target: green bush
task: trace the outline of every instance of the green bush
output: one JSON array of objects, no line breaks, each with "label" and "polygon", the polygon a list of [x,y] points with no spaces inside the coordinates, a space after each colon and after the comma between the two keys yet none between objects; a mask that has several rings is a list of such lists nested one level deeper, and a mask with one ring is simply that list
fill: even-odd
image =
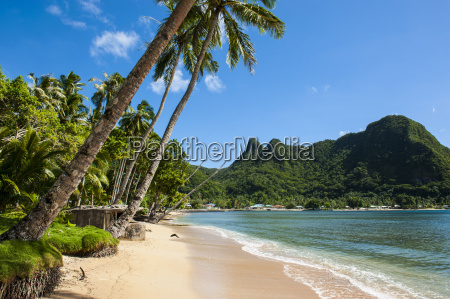
[{"label": "green bush", "polygon": [[0,234],[1,234],[6,231],[15,224],[22,218],[26,215],[22,212],[11,212],[9,213],[5,213],[0,215]]}]

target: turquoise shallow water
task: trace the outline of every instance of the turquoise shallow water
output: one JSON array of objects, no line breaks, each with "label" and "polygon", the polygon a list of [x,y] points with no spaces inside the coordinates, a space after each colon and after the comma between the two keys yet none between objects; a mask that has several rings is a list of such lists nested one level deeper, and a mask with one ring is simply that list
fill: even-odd
[{"label": "turquoise shallow water", "polygon": [[279,260],[284,263],[285,274],[294,279],[311,286],[323,298],[375,297],[380,298],[450,298],[450,211],[282,211],[269,211],[265,212],[247,211],[243,212],[209,213],[192,213],[178,219],[178,222],[191,224],[215,231],[224,237],[233,239],[242,244],[244,250],[264,258]]}]

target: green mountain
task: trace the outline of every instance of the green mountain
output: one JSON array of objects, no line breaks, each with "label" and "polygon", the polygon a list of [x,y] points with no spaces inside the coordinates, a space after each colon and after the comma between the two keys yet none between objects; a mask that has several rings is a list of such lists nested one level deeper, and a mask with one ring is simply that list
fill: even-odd
[{"label": "green mountain", "polygon": [[[388,116],[368,125],[365,131],[357,133],[350,133],[336,140],[327,140],[315,143],[309,146],[288,146],[275,139],[262,145],[255,139],[249,140],[246,150],[231,166],[223,170],[197,193],[192,196],[191,201],[198,202],[212,201],[222,207],[243,206],[255,203],[305,205],[312,201],[337,207],[342,207],[348,204],[353,206],[402,204],[405,208],[450,203],[450,149],[440,144],[433,135],[426,130],[424,126],[404,116]],[[181,191],[185,192],[196,186],[215,169],[201,168]]]}]

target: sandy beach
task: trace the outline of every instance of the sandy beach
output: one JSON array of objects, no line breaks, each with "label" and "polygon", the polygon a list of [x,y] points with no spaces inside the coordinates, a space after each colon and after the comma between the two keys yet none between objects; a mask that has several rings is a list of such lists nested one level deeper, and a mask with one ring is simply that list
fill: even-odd
[{"label": "sandy beach", "polygon": [[[148,230],[145,241],[121,241],[118,254],[114,257],[98,258],[88,258],[64,257],[64,279],[51,298],[153,298],[157,297],[174,298],[199,298],[192,288],[191,278],[192,266],[189,260],[189,251],[187,245],[169,236],[176,232],[172,227],[146,224]],[[85,272],[87,277],[80,281],[81,273],[80,266]]]},{"label": "sandy beach", "polygon": [[[310,288],[295,281],[283,274],[283,264],[259,258],[243,251],[237,243],[194,227],[174,226],[161,224],[157,225],[147,224],[146,240],[138,242],[121,241],[118,254],[114,257],[100,258],[86,258],[64,257],[63,281],[50,298],[208,298],[319,298]],[[82,280],[80,266],[86,272],[86,278]],[[169,237],[176,232],[181,238]]]}]

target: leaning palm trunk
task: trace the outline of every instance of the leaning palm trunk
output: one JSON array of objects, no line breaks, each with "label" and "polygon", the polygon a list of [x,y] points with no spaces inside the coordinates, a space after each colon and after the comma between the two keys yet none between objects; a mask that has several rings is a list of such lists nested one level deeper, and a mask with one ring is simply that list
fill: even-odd
[{"label": "leaning palm trunk", "polygon": [[112,196],[112,200],[110,200],[114,202],[114,204],[118,204],[119,200],[113,200],[116,198],[119,186],[118,188],[118,186],[121,180],[125,166],[126,160],[125,158],[121,160],[120,161],[118,168],[117,176],[116,176],[113,188]]},{"label": "leaning palm trunk", "polygon": [[197,172],[205,161],[202,161],[202,162],[195,170],[185,181],[186,182]]},{"label": "leaning palm trunk", "polygon": [[107,230],[116,238],[122,236],[128,224],[140,206],[143,199],[153,179],[155,173],[164,154],[165,148],[170,139],[171,134],[177,121],[196,85],[202,63],[210,43],[213,37],[215,29],[219,20],[220,11],[216,10],[209,28],[209,30],[197,59],[196,65],[187,89],[181,100],[173,113],[168,125],[167,126],[155,157],[150,166],[147,173],[126,210]]},{"label": "leaning palm trunk", "polygon": [[176,63],[173,70],[166,88],[158,111],[145,133],[142,140],[143,140],[142,146],[136,154],[134,158],[129,161],[125,175],[123,179],[118,193],[115,199],[114,204],[118,204],[123,194],[133,168],[140,154],[145,148],[145,143],[147,139],[152,131],[158,119],[161,114],[166,100],[172,83],[174,78],[178,62],[181,55],[181,47],[177,51]]},{"label": "leaning palm trunk", "polygon": [[0,236],[0,240],[10,239],[39,240],[64,206],[78,185],[119,119],[129,104],[142,83],[193,5],[196,0],[181,0],[177,6],[126,79],[117,94],[106,107],[105,112],[89,136],[79,150],[73,159],[51,188],[41,199],[35,208],[25,217],[9,230]]},{"label": "leaning palm trunk", "polygon": [[128,186],[126,190],[127,190],[125,195],[124,202],[126,205],[128,202],[128,198],[129,192],[131,188],[132,183],[135,177],[136,168],[135,170],[134,168],[133,174],[131,176],[131,180],[129,180]]},{"label": "leaning palm trunk", "polygon": [[157,223],[175,209],[185,200],[192,194],[197,191],[200,187],[206,183],[213,177],[217,174],[226,163],[226,160],[221,166],[220,168],[219,168],[210,176],[195,188],[192,190],[181,199],[172,207],[168,210],[161,214],[160,216],[156,217],[156,221],[153,223]]},{"label": "leaning palm trunk", "polygon": [[159,209],[161,205],[168,196],[166,194],[162,199],[157,202],[155,201],[152,205],[149,215],[148,220],[150,222],[156,223],[155,221],[156,217],[157,209]]}]

